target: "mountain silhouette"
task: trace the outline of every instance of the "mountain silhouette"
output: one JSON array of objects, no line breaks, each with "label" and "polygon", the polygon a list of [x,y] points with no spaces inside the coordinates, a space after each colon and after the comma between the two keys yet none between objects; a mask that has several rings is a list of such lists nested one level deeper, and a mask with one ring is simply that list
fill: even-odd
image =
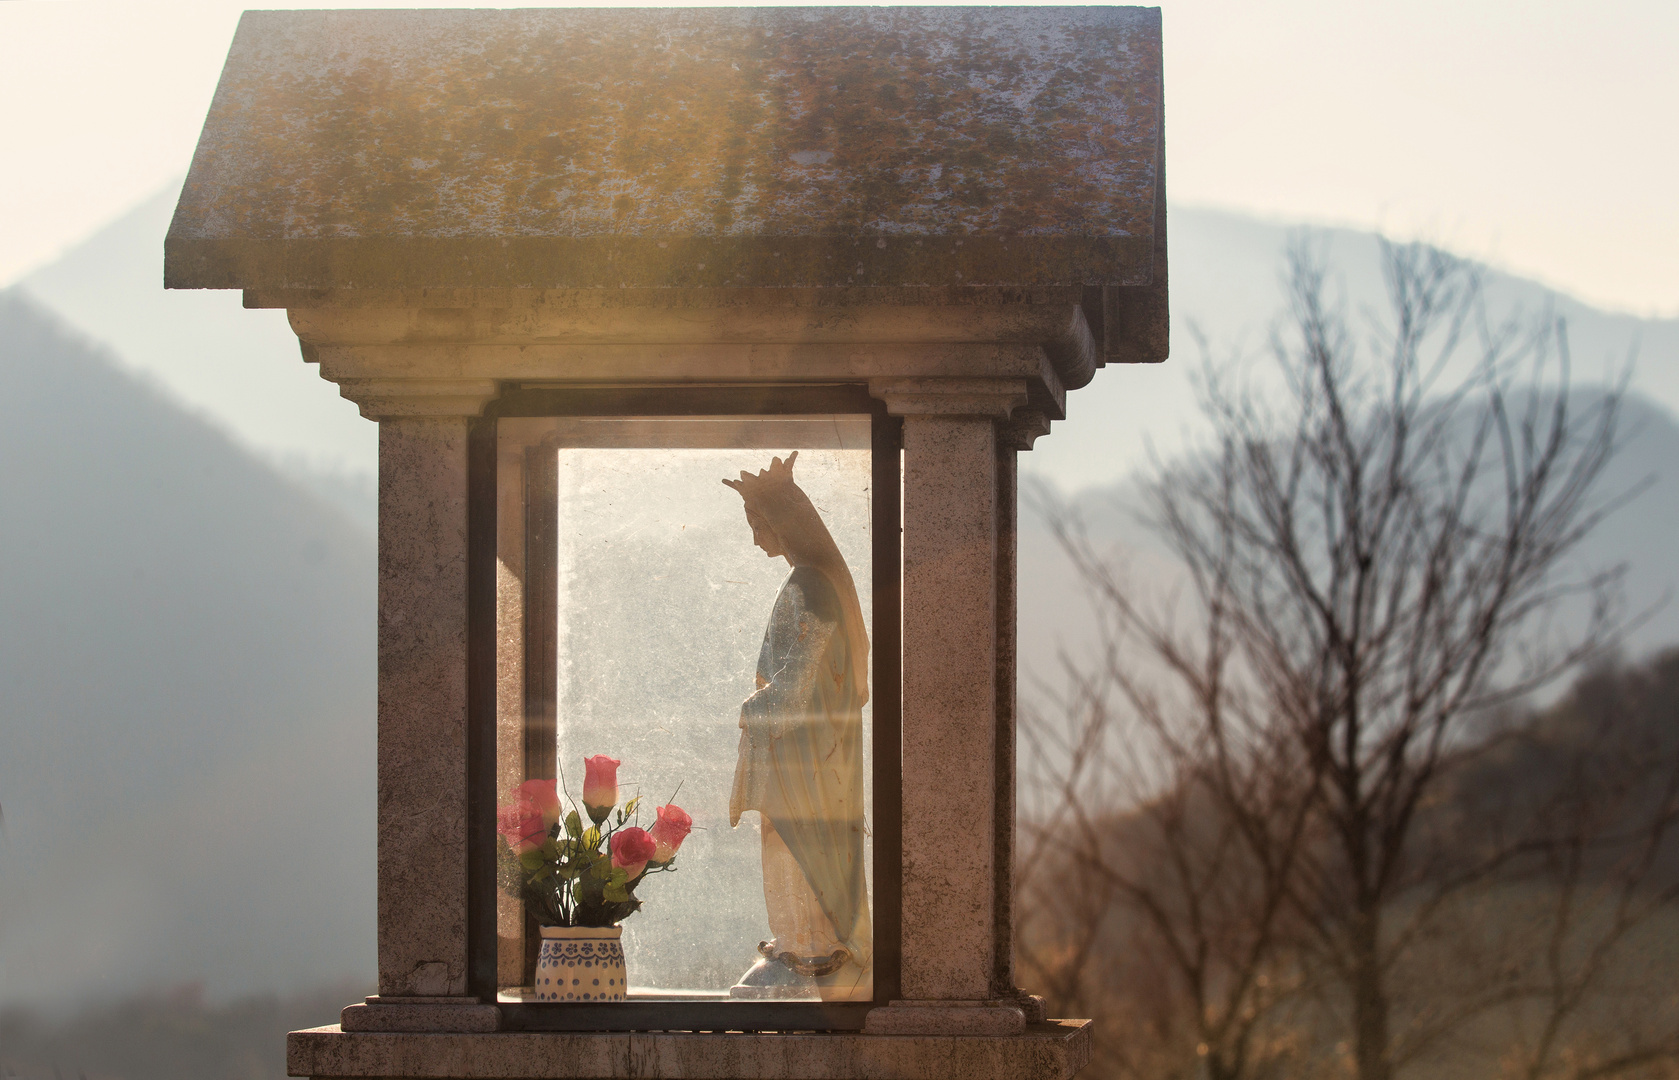
[{"label": "mountain silhouette", "polygon": [[323,471],[328,481],[343,472],[371,475],[376,471],[377,429],[303,358],[283,310],[243,308],[239,291],[163,289],[163,242],[181,185],[176,181],[19,282],[29,295],[82,331],[111,348],[120,365],[155,378],[179,402],[307,482]]},{"label": "mountain silhouette", "polygon": [[[1167,595],[1183,577],[1166,549],[1139,519],[1146,506],[1141,479],[1136,476],[1065,497],[1040,480],[1028,479],[1024,486],[1019,547],[1020,613],[1019,636],[1022,695],[1028,701],[1043,702],[1047,691],[1061,685],[1063,656],[1088,662],[1093,656],[1099,626],[1086,590],[1049,527],[1045,509],[1057,500],[1081,521],[1095,549],[1111,558],[1128,579],[1153,594]],[[1576,581],[1593,572],[1624,567],[1623,611],[1632,624],[1618,645],[1634,660],[1679,643],[1679,568],[1672,559],[1673,538],[1679,534],[1679,416],[1642,394],[1629,393],[1622,402],[1619,426],[1624,445],[1605,468],[1597,489],[1603,499],[1633,492],[1633,496],[1586,537],[1561,568]],[[1584,414],[1603,391],[1587,385],[1574,391],[1575,416]],[[1583,625],[1583,608],[1562,608],[1558,628]]]},{"label": "mountain silhouette", "polygon": [[[1305,239],[1327,265],[1327,299],[1344,307],[1351,330],[1363,334],[1373,314],[1388,310],[1378,237],[1365,231],[1292,225],[1214,209],[1174,206],[1169,216],[1171,260],[1171,359],[1160,365],[1108,366],[1086,387],[1067,397],[1068,417],[1022,458],[1022,470],[1069,493],[1112,484],[1148,461],[1150,446],[1167,457],[1182,451],[1204,429],[1197,410],[1195,386],[1204,364],[1200,336],[1214,365],[1236,364],[1244,372],[1267,367],[1270,331],[1286,313],[1285,256],[1291,244]],[[1550,314],[1565,320],[1571,345],[1573,382],[1583,386],[1612,382],[1635,355],[1631,388],[1671,412],[1679,412],[1679,318],[1654,319],[1603,311],[1531,280],[1494,268],[1479,268],[1486,308],[1493,321]]]},{"label": "mountain silhouette", "polygon": [[292,482],[117,363],[110,354],[12,288],[0,296],[0,629],[0,1004],[68,1002],[199,980],[217,997],[371,977],[374,961],[374,788],[375,554],[371,536],[337,509]]}]

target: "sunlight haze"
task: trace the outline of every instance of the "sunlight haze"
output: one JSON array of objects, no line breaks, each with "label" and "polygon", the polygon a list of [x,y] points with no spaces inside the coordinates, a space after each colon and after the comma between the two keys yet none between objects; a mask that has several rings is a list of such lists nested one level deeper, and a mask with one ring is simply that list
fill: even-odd
[{"label": "sunlight haze", "polygon": [[[1416,234],[1609,309],[1644,314],[1679,315],[1679,220],[1670,191],[1679,163],[1671,109],[1679,97],[1679,4],[1612,1],[1588,6],[1484,0],[1375,5],[1296,0],[1260,5],[1218,0],[1169,0],[1164,5],[1170,190],[1174,201],[1285,219]],[[212,2],[131,3],[23,0],[0,5],[0,93],[10,105],[0,123],[0,286],[9,284],[184,173],[242,5]],[[474,7],[468,3],[305,3],[291,7]]]},{"label": "sunlight haze", "polygon": [[[1179,1041],[1183,1066],[1127,1078],[1332,1074],[1216,1071],[1191,1021],[1136,1022],[1172,980],[1113,875],[1154,875],[1149,861],[1084,873],[1139,837],[1150,807],[1186,806],[1179,847],[1214,842],[1204,881],[1172,890],[1259,912],[1266,935],[1358,890],[1312,871],[1350,858],[1323,807],[1375,801],[1324,779],[1325,721],[1434,717],[1416,878],[1506,865],[1481,854],[1488,833],[1552,828],[1570,777],[1599,774],[1611,810],[1478,880],[1461,909],[1381,894],[1391,913],[1412,909],[1455,936],[1406,938],[1415,1016],[1526,970],[1456,949],[1493,943],[1519,958],[1538,906],[1560,896],[1552,941],[1610,922],[1679,1079],[1679,2],[1166,0],[1163,8],[1169,312],[1154,289],[1078,288],[1145,277],[1145,229],[1110,245],[1103,222],[1158,221],[1154,15],[1099,10],[695,15],[253,15],[170,255],[174,279],[273,286],[247,310],[240,290],[164,290],[164,242],[242,8],[221,0],[0,1],[0,1080],[258,1080],[285,1072],[280,1032],[519,987],[538,953],[518,900],[491,909],[481,827],[498,792],[503,886],[555,879],[554,796],[523,784],[593,752],[637,762],[625,774],[682,795],[696,867],[623,939],[660,981],[711,1009],[747,963],[827,971],[876,949],[861,912],[903,931],[948,906],[968,938],[881,931],[881,1001],[964,949],[985,959],[959,982],[1013,1009],[1011,937],[1023,985],[1125,1037]],[[733,831],[771,739],[841,729],[820,765],[813,751],[785,779],[880,754],[880,783],[798,809],[841,839],[802,875],[782,829]],[[1348,1077],[1324,960],[1289,929],[1256,973],[1226,980]],[[1646,819],[1667,907],[1647,924],[1654,950],[1574,891]],[[761,218],[737,231],[747,271],[681,249],[685,225],[796,188],[803,217]],[[752,953],[792,893],[849,898],[835,943]],[[1634,665],[1487,697],[1545,651]],[[1172,658],[1180,629],[1224,650],[1226,597],[1252,606],[1228,623],[1263,629],[1212,665]],[[1056,998],[1086,970],[1136,993],[1137,1013]],[[879,274],[880,224],[945,234]],[[1252,815],[1210,785],[1256,776],[1283,812]],[[880,191],[926,179],[917,215],[866,219]],[[274,214],[223,244],[225,206],[260,205]],[[1636,702],[1611,743],[1590,694]],[[1155,676],[1188,674],[1151,729]],[[1124,790],[1058,769],[1137,769]],[[1288,837],[1226,860],[1220,836]],[[1525,1023],[1526,998],[1499,998],[1499,1024]],[[650,142],[642,116],[688,112]],[[1368,953],[1384,941],[1376,915],[1358,915]]]}]

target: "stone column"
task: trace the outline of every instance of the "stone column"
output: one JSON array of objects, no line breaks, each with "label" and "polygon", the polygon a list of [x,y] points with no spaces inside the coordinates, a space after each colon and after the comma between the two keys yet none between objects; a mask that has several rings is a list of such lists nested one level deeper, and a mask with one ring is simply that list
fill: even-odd
[{"label": "stone column", "polygon": [[343,1011],[345,1030],[496,1030],[497,1010],[467,997],[467,905],[468,427],[496,389],[483,380],[408,383],[382,380],[341,383],[342,392],[380,424],[378,568],[377,872],[378,996]]},{"label": "stone column", "polygon": [[378,694],[378,987],[381,996],[454,996],[466,993],[466,593],[467,417],[402,417],[380,422]]},{"label": "stone column", "polygon": [[1016,1034],[1024,1029],[1024,1014],[1017,1002],[994,995],[1000,948],[995,897],[997,840],[996,821],[998,479],[997,423],[1027,401],[1025,381],[1000,379],[876,380],[870,390],[904,420],[902,809],[903,813],[902,1000],[868,1015],[865,1031],[881,1034]]},{"label": "stone column", "polygon": [[1043,410],[1023,407],[997,426],[998,494],[997,607],[995,805],[995,919],[997,939],[992,994],[999,999],[1012,998],[1020,1003],[1029,1021],[1042,1021],[1045,1017],[1044,998],[1027,994],[1015,984],[1014,941],[1015,840],[1017,763],[1018,617],[1018,453],[1030,450],[1036,438],[1049,432],[1050,422]]}]

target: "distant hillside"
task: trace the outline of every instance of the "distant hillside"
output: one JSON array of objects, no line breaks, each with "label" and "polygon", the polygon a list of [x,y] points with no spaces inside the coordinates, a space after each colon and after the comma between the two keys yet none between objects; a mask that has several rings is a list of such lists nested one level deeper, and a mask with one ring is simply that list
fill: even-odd
[{"label": "distant hillside", "polygon": [[[1374,313],[1387,311],[1378,239],[1370,233],[1338,229],[1300,229],[1232,213],[1176,207],[1171,211],[1172,358],[1159,366],[1108,366],[1086,387],[1068,396],[1069,417],[1021,458],[1025,492],[1039,489],[1066,496],[1090,524],[1093,538],[1113,551],[1141,579],[1172,580],[1176,569],[1133,518],[1137,474],[1147,472],[1151,451],[1166,460],[1187,450],[1204,434],[1195,391],[1203,361],[1265,374],[1271,330],[1285,313],[1284,262],[1291,241],[1307,234],[1330,269],[1329,298],[1347,311],[1354,332],[1366,331]],[[1657,608],[1629,637],[1625,647],[1635,657],[1679,641],[1679,569],[1671,553],[1679,528],[1679,319],[1646,319],[1602,312],[1530,281],[1489,269],[1482,274],[1488,311],[1494,319],[1550,312],[1567,320],[1574,384],[1582,395],[1593,395],[1637,353],[1623,430],[1632,438],[1603,481],[1603,491],[1627,491],[1651,477],[1654,485],[1592,536],[1578,556],[1581,565],[1604,568],[1627,563],[1626,596],[1634,612]],[[1027,497],[1022,509],[1020,548],[1020,651],[1023,692],[1038,699],[1037,681],[1059,682],[1060,652],[1082,653],[1094,639],[1095,625],[1084,591]],[[1210,356],[1203,356],[1196,337],[1205,340]]]},{"label": "distant hillside", "polygon": [[190,986],[163,993],[147,993],[88,1007],[62,1019],[48,1020],[25,1010],[0,1010],[0,1075],[17,1080],[68,1080],[72,1077],[93,1077],[102,1080],[281,1080],[285,1075],[285,1034],[292,1030],[335,1023],[344,1004],[370,992],[371,983],[347,982],[293,996],[255,995],[221,1005],[206,1003],[199,987]]},{"label": "distant hillside", "polygon": [[377,428],[304,361],[282,310],[245,310],[238,290],[163,290],[163,242],[179,191],[178,182],[158,193],[19,283],[31,296],[115,352],[121,366],[147,374],[188,407],[290,472],[358,473],[370,476],[376,471]]},{"label": "distant hillside", "polygon": [[[1169,218],[1172,331],[1171,358],[1161,365],[1110,366],[1099,372],[1092,384],[1068,396],[1069,417],[1022,459],[1023,468],[1069,492],[1111,484],[1147,460],[1149,446],[1169,455],[1184,446],[1183,432],[1199,430],[1194,387],[1203,359],[1192,328],[1198,328],[1219,363],[1238,357],[1264,359],[1271,326],[1282,310],[1284,256],[1299,227],[1206,208],[1173,206]],[[1549,310],[1567,319],[1577,384],[1588,385],[1617,374],[1634,348],[1639,356],[1632,387],[1671,412],[1679,412],[1679,319],[1647,319],[1603,312],[1532,281],[1489,269],[1483,275],[1489,311],[1496,317]],[[1386,310],[1377,238],[1369,232],[1316,228],[1309,231],[1332,271],[1330,293],[1343,301],[1356,329],[1363,329],[1365,312]]]},{"label": "distant hillside", "polygon": [[[1411,1080],[1463,1080],[1504,1075],[1545,1037],[1553,1066],[1526,1077],[1679,1077],[1672,1004],[1679,991],[1679,836],[1671,826],[1671,785],[1678,762],[1679,651],[1669,651],[1638,665],[1607,664],[1582,674],[1550,708],[1509,714],[1447,753],[1411,825],[1400,881],[1385,909],[1388,1001],[1395,1041],[1412,1048],[1398,1074]],[[1345,975],[1321,960],[1319,931],[1344,932],[1351,889],[1332,826],[1322,820],[1304,832],[1308,871],[1268,945],[1270,960],[1239,1002],[1256,1025],[1242,1070],[1208,1070],[1196,1015],[1218,1016],[1231,998],[1233,963],[1255,946],[1260,873],[1206,769],[1160,773],[1171,785],[1130,806],[1085,802],[1081,824],[1045,832],[1023,813],[1023,831],[1044,854],[1023,868],[1021,977],[1049,996],[1051,1014],[1096,1017],[1093,1060],[1082,1075],[1097,1080],[1202,1076],[1351,1077],[1344,1049],[1353,1033]],[[1107,771],[1142,779],[1115,742],[1083,776],[1092,786]],[[1236,797],[1281,837],[1284,823],[1257,783]],[[1212,989],[1197,1001],[1181,971],[1194,959]],[[1090,867],[1097,865],[1150,891],[1149,906]],[[1052,773],[1042,789],[1052,810],[1062,794]],[[1193,875],[1194,893],[1180,890],[1185,874]],[[1239,1036],[1225,1036],[1226,1062]],[[1167,947],[1159,919],[1177,938]],[[1420,917],[1413,935],[1397,929]]]},{"label": "distant hillside", "polygon": [[[1586,538],[1573,562],[1574,567],[1604,569],[1626,564],[1625,594],[1629,614],[1644,613],[1649,617],[1628,635],[1624,648],[1633,659],[1679,642],[1679,564],[1674,557],[1674,538],[1679,535],[1679,419],[1669,410],[1636,393],[1623,404],[1622,429],[1628,443],[1602,475],[1600,491],[1605,495],[1633,490],[1648,479],[1651,486]],[[1085,591],[1035,507],[1032,481],[1028,481],[1022,510],[1019,555],[1021,680],[1027,697],[1043,697],[1034,687],[1037,679],[1059,684],[1059,653],[1083,656],[1095,644],[1096,626]],[[1137,481],[1130,478],[1112,485],[1084,490],[1067,502],[1087,523],[1089,535],[1137,580],[1155,585],[1176,579],[1175,564],[1135,517],[1139,504]],[[1584,387],[1581,400],[1597,392]]]},{"label": "distant hillside", "polygon": [[198,980],[217,998],[372,975],[373,959],[375,552],[369,533],[128,373],[107,353],[12,289],[0,298],[0,716],[0,1003],[60,1003]]}]

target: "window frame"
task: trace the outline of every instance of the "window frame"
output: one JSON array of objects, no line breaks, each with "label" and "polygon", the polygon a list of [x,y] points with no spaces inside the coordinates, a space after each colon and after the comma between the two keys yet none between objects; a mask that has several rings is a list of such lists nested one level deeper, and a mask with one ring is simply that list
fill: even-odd
[{"label": "window frame", "polygon": [[[507,386],[468,430],[467,966],[469,995],[499,1006],[503,1031],[860,1031],[868,1011],[901,997],[901,551],[902,423],[860,383],[732,384],[613,387]],[[860,1002],[695,1001],[670,1000],[591,1003],[514,1003],[497,1001],[496,770],[498,420],[515,417],[686,417],[759,415],[795,417],[814,414],[866,415],[870,418],[873,639],[871,643],[873,903],[875,947],[873,999]],[[544,491],[527,472],[524,650],[528,659],[552,650],[552,603],[542,581],[552,582],[553,568],[533,558],[557,528],[555,494],[551,476]],[[553,745],[552,656],[525,665],[525,755],[545,734]],[[538,718],[546,710],[546,727],[532,726],[533,709]],[[530,512],[542,498],[545,511]]]}]

